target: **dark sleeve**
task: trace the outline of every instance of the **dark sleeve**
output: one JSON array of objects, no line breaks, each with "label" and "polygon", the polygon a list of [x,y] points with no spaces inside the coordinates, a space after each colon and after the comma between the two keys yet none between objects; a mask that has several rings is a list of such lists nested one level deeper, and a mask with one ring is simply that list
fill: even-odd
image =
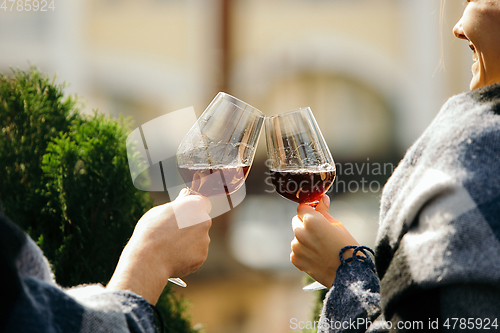
[{"label": "dark sleeve", "polygon": [[[367,251],[373,252],[370,248],[364,247],[349,246],[343,248],[340,253],[341,264],[337,270],[336,278],[332,287],[326,295],[320,320],[318,332],[364,332],[373,330],[374,323],[380,315],[380,283],[375,271],[374,264]],[[344,259],[343,254],[346,250],[354,247],[354,253],[350,258]],[[358,252],[362,252],[364,256],[358,254]]]},{"label": "dark sleeve", "polygon": [[0,300],[0,332],[21,332],[25,333],[36,332],[93,333],[148,333],[157,332],[153,312],[153,307],[143,298],[128,291],[111,292],[99,285],[82,286],[67,290],[61,288],[45,274],[39,274],[42,269],[49,271],[48,263],[39,249],[31,239],[15,225],[4,216],[0,215],[0,289],[2,293]]}]

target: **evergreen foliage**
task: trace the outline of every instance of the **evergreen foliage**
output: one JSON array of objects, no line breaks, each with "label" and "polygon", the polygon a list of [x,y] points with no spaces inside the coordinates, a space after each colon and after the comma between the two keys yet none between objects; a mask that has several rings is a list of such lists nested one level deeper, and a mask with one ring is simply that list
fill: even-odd
[{"label": "evergreen foliage", "polygon": [[[138,191],[132,184],[127,160],[126,139],[130,122],[122,118],[118,121],[100,115],[86,116],[79,114],[77,98],[63,96],[63,85],[57,85],[33,67],[27,71],[15,70],[12,77],[0,75],[0,199],[6,215],[21,226],[38,244],[51,263],[58,284],[66,287],[86,283],[107,283],[115,268],[120,254],[138,220],[153,204],[147,192]],[[175,297],[171,288],[167,286],[158,304],[168,332],[193,332],[186,314],[186,302]]]}]

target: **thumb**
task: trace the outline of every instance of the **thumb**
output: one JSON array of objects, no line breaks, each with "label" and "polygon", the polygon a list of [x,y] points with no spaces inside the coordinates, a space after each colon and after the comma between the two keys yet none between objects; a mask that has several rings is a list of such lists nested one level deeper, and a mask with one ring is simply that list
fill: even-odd
[{"label": "thumb", "polygon": [[325,193],[316,207],[316,211],[322,214],[330,223],[338,226],[342,228],[343,229],[345,229],[343,225],[329,214],[330,198]]},{"label": "thumb", "polygon": [[201,208],[205,210],[207,214],[209,214],[212,208],[212,204],[210,200],[207,198],[201,195],[197,195],[194,191],[190,190],[190,188],[183,188],[180,192],[178,196],[174,201],[176,202],[183,203],[189,202],[199,204],[201,204],[201,206],[196,205],[195,207],[197,207]]},{"label": "thumb", "polygon": [[179,193],[178,197],[176,199],[188,196],[189,194],[189,189],[187,188],[183,188]]},{"label": "thumb", "polygon": [[330,199],[325,193],[316,207],[316,211],[320,213],[332,224],[337,226],[346,231],[347,231],[341,222],[332,217],[329,213]]},{"label": "thumb", "polygon": [[320,213],[326,217],[328,220],[328,218],[325,214],[329,215],[330,197],[329,199],[328,195],[324,194],[316,207],[316,211]]},{"label": "thumb", "polygon": [[211,221],[209,214],[211,210],[211,203],[208,198],[197,195],[187,195],[183,197],[179,196],[177,199],[172,202],[172,206],[177,224],[178,224],[179,229],[188,227],[197,224],[209,221]]}]

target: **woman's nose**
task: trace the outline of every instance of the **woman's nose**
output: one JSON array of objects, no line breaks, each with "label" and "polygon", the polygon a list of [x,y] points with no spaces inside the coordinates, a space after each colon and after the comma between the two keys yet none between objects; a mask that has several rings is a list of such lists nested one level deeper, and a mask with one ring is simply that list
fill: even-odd
[{"label": "woman's nose", "polygon": [[453,31],[454,35],[458,38],[463,39],[467,39],[467,38],[464,33],[462,26],[462,20],[459,20],[455,26],[454,25]]}]

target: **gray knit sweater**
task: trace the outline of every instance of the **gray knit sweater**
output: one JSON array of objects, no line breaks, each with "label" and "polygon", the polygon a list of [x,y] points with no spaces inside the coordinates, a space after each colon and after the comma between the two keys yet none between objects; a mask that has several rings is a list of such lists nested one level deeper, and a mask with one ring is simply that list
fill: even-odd
[{"label": "gray knit sweater", "polygon": [[380,225],[376,244],[375,267],[370,259],[354,255],[340,265],[334,285],[325,299],[319,332],[341,332],[390,331],[403,332],[409,331],[432,332],[497,331],[500,327],[500,197],[500,85],[497,84],[452,97],[445,104],[432,123],[407,152],[384,188],[380,210]]}]

